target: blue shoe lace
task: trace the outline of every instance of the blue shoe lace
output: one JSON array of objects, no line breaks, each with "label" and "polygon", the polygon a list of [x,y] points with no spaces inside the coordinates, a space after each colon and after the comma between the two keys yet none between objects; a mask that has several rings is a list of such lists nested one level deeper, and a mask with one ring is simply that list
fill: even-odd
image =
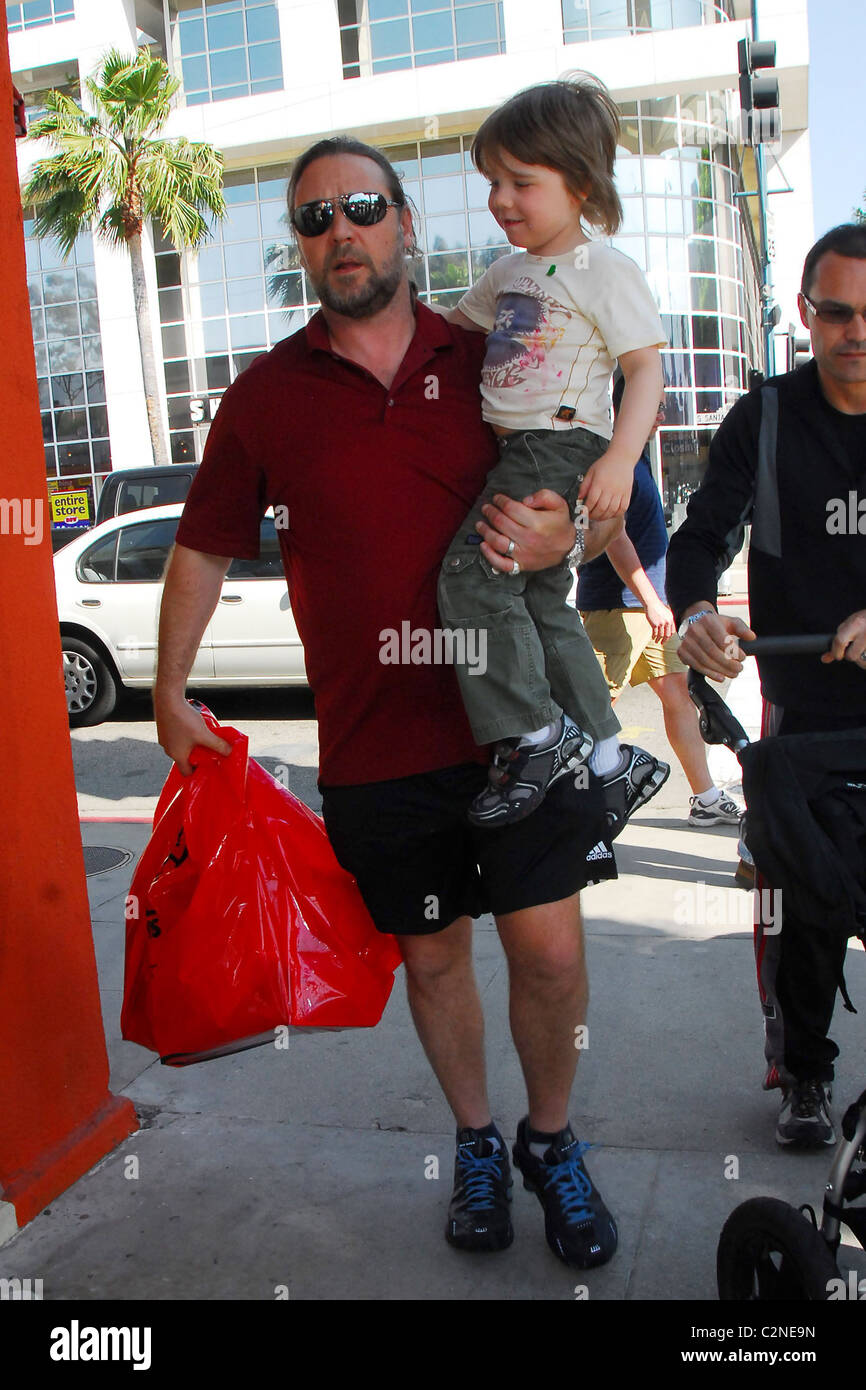
[{"label": "blue shoe lace", "polygon": [[495,1198],[495,1179],[502,1180],[503,1176],[501,1166],[503,1155],[502,1151],[495,1152],[491,1155],[480,1157],[472,1153],[468,1148],[460,1153],[459,1160],[463,1173],[463,1184],[466,1196],[466,1206],[473,1211],[488,1208],[492,1205]]},{"label": "blue shoe lace", "polygon": [[545,1166],[543,1173],[545,1187],[555,1192],[560,1206],[569,1223],[577,1224],[594,1218],[596,1213],[589,1202],[592,1192],[591,1181],[582,1164],[582,1157],[593,1145],[582,1142],[559,1164]]}]

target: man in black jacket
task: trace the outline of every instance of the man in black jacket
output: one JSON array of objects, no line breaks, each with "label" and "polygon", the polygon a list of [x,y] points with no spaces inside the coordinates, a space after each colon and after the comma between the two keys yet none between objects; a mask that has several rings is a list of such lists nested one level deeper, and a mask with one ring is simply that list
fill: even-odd
[{"label": "man in black jacket", "polygon": [[[749,585],[751,622],[760,635],[835,632],[832,650],[822,657],[759,657],[758,661],[765,706],[763,733],[804,734],[866,728],[866,410],[866,227],[847,223],[822,236],[806,257],[799,299],[801,319],[810,332],[814,359],[794,371],[773,378],[735,404],[713,438],[705,481],[690,501],[686,521],[671,540],[667,572],[667,597],[681,630],[680,659],[718,681],[740,674],[743,658],[735,639],[755,635],[741,620],[717,613],[717,579],[742,544],[744,526],[750,522]],[[755,927],[759,985],[766,1023],[767,1088],[782,1086],[783,1100],[775,1135],[781,1144],[820,1145],[836,1142],[829,1107],[837,1047],[828,1037],[844,951],[826,930],[785,908],[780,936]]]}]

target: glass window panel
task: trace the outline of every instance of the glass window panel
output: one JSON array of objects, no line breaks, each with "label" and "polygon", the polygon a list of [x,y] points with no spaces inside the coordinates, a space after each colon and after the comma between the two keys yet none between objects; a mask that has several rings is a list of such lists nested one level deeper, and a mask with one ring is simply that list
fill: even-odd
[{"label": "glass window panel", "polygon": [[39,307],[43,301],[41,276],[31,276],[28,280],[28,290],[29,300],[32,307]]},{"label": "glass window panel", "polygon": [[95,440],[91,441],[91,449],[94,466],[98,468],[110,468],[111,462],[110,443],[108,439],[103,440]]},{"label": "glass window panel", "polygon": [[41,414],[42,433],[43,443],[54,443],[53,420],[50,411]]},{"label": "glass window panel", "polygon": [[649,194],[680,196],[681,182],[679,161],[675,158],[648,158],[643,161],[644,179],[644,191]]},{"label": "glass window panel", "polygon": [[226,277],[230,278],[261,274],[263,269],[262,252],[261,244],[257,242],[225,246],[225,253]]},{"label": "glass window panel", "polygon": [[406,179],[417,179],[419,171],[419,163],[417,157],[417,148],[415,144],[389,147],[386,152],[390,161],[397,171],[404,183]]},{"label": "glass window panel", "polygon": [[373,75],[393,71],[401,70],[411,67],[411,57],[407,55],[400,57],[373,61],[372,66]]},{"label": "glass window panel", "polygon": [[689,309],[689,284],[687,276],[680,274],[672,275],[664,269],[657,270],[651,266],[647,273],[647,279],[661,314],[680,314]]},{"label": "glass window panel", "polygon": [[189,393],[191,388],[189,363],[185,361],[177,361],[164,364],[166,390],[169,394],[178,392]]},{"label": "glass window panel", "polygon": [[173,544],[179,521],[178,517],[149,522],[123,528],[120,533],[117,555],[117,580],[121,582],[157,582],[161,580],[170,549]]},{"label": "glass window panel", "polygon": [[[405,16],[408,12],[408,0],[368,0],[369,20],[379,20]],[[435,7],[440,7],[444,0],[437,0]],[[413,4],[413,11],[417,11],[417,6]],[[430,4],[426,8],[431,8]]]},{"label": "glass window panel", "polygon": [[292,242],[278,242],[266,247],[264,259],[266,273],[275,274],[281,274],[300,268],[300,261],[297,246]]},{"label": "glass window panel", "polygon": [[229,358],[225,355],[206,358],[206,377],[208,389],[217,390],[227,388],[231,380]]},{"label": "glass window panel", "polygon": [[21,7],[22,17],[25,24],[38,20],[51,20],[50,0],[28,0]]},{"label": "glass window panel", "polygon": [[202,333],[206,353],[217,353],[226,351],[228,344],[226,323],[224,319],[206,320],[202,326]]},{"label": "glass window panel", "polygon": [[731,315],[736,315],[740,309],[740,299],[741,287],[731,280],[721,279],[718,282],[719,301],[722,312]]},{"label": "glass window panel", "polygon": [[373,56],[377,59],[386,59],[409,54],[411,52],[409,23],[405,20],[391,20],[393,21],[375,22],[370,25],[370,38]]},{"label": "glass window panel", "polygon": [[224,243],[234,242],[257,238],[260,234],[257,204],[253,204],[232,207],[224,221],[220,225],[221,236]]},{"label": "glass window panel", "polygon": [[631,157],[618,158],[615,167],[615,175],[618,192],[621,196],[642,192],[642,168],[640,159]]},{"label": "glass window panel", "polygon": [[87,395],[88,400],[92,403],[104,403],[106,399],[104,380],[104,374],[98,370],[94,372],[87,372],[85,376]]},{"label": "glass window panel", "polygon": [[725,355],[723,359],[724,377],[724,385],[728,390],[735,391],[743,386],[743,359],[738,356]]},{"label": "glass window panel", "polygon": [[625,234],[642,234],[644,230],[644,219],[643,200],[638,197],[627,197],[622,199],[623,217],[620,231]]},{"label": "glass window panel", "polygon": [[262,204],[260,209],[261,217],[261,233],[264,238],[284,242],[289,245],[290,232],[288,222],[288,214],[285,201],[279,202],[270,202]]},{"label": "glass window panel", "polygon": [[100,336],[88,336],[83,339],[84,361],[86,368],[92,370],[103,369],[103,360]]},{"label": "glass window panel", "polygon": [[304,326],[304,313],[300,312],[272,312],[268,314],[268,326],[271,343],[276,343],[293,334]]},{"label": "glass window panel", "polygon": [[97,291],[95,271],[91,268],[85,268],[77,270],[78,295],[81,300],[91,299],[96,299],[97,295]]},{"label": "glass window panel", "polygon": [[469,223],[470,245],[474,247],[482,247],[492,245],[502,245],[505,239],[504,234],[493,216],[488,212],[474,212],[469,214]]},{"label": "glass window panel", "polygon": [[91,437],[107,437],[108,433],[108,427],[107,406],[96,406],[89,408],[88,412],[89,422],[89,428]]},{"label": "glass window panel", "polygon": [[[694,424],[694,397],[691,391],[685,389],[666,391],[665,397],[666,407],[666,425],[689,424]],[[665,448],[665,441],[672,437],[663,431],[662,436],[662,453],[671,452]]]},{"label": "glass window panel", "polygon": [[279,30],[277,14],[275,6],[268,5],[263,7],[247,10],[246,17],[247,38],[250,43],[279,39]]},{"label": "glass window panel", "polygon": [[88,443],[76,442],[68,442],[61,445],[58,449],[58,455],[59,471],[62,476],[79,476],[90,471],[90,449]]},{"label": "glass window panel", "polygon": [[269,276],[267,280],[267,296],[269,303],[287,308],[301,305],[303,301],[303,284],[300,272]]},{"label": "glass window panel", "polygon": [[668,342],[672,348],[689,348],[689,320],[686,316],[676,315],[663,315],[662,320]]},{"label": "glass window panel", "polygon": [[671,97],[652,100],[642,104],[642,111],[649,108],[642,118],[643,149],[645,155],[660,154],[668,150],[678,149],[676,111],[676,98]]},{"label": "glass window panel", "polygon": [[666,238],[658,236],[649,236],[649,267],[661,274],[666,269],[671,273],[679,275],[686,271],[687,259],[687,247],[685,242],[676,238]]},{"label": "glass window panel", "polygon": [[259,198],[264,201],[271,200],[279,200],[285,206],[286,195],[290,171],[288,165],[279,165],[259,170],[258,184]]},{"label": "glass window panel", "polygon": [[718,348],[719,344],[719,323],[716,317],[692,316],[692,328],[694,345],[695,349]]},{"label": "glass window panel", "polygon": [[262,309],[263,289],[261,280],[257,277],[230,281],[227,286],[227,295],[229,313],[247,313]]},{"label": "glass window panel", "polygon": [[742,266],[736,255],[736,248],[728,243],[719,241],[716,246],[719,273],[734,279],[742,279]]},{"label": "glass window panel", "polygon": [[71,409],[55,411],[55,429],[58,442],[88,438],[88,432],[87,413],[85,409]]},{"label": "glass window panel", "polygon": [[173,288],[159,291],[159,305],[160,319],[162,323],[182,321],[184,316],[182,292],[179,288]]},{"label": "glass window panel", "polygon": [[155,258],[157,284],[159,288],[181,285],[180,255],[173,253],[160,255]]},{"label": "glass window panel", "polygon": [[471,257],[473,283],[480,278],[493,262],[503,256],[511,253],[512,249],[509,244],[508,246],[492,247],[481,250],[473,250]]},{"label": "glass window panel", "polygon": [[258,346],[265,347],[267,340],[265,314],[258,314],[230,319],[230,326],[231,344],[233,349],[254,347]]},{"label": "glass window panel", "polygon": [[721,363],[717,353],[695,353],[694,360],[695,383],[698,388],[714,387],[721,384]]},{"label": "glass window panel", "polygon": [[464,45],[491,44],[495,46],[498,40],[497,17],[497,9],[495,4],[489,3],[468,6],[464,8],[458,7],[455,14],[457,39],[458,43]]},{"label": "glass window panel", "polygon": [[51,394],[50,379],[44,378],[37,381],[38,392],[40,408],[44,410],[50,409],[51,403]]},{"label": "glass window panel", "polygon": [[[223,266],[222,251],[219,246],[212,246],[199,251],[197,258],[198,274],[200,281],[221,280],[223,276]],[[159,267],[159,259],[156,263]],[[179,283],[178,280],[171,283]]]},{"label": "glass window panel", "polygon": [[31,320],[33,336],[36,342],[40,342],[44,340],[46,336],[45,329],[44,314],[42,309],[38,308],[31,308]]},{"label": "glass window panel", "polygon": [[167,326],[162,328],[162,341],[164,357],[168,358],[185,357],[187,352],[185,329],[183,323],[175,326]]},{"label": "glass window panel", "polygon": [[189,395],[168,397],[167,406],[170,429],[188,428],[190,424],[190,402]]},{"label": "glass window panel", "polygon": [[465,177],[467,204],[469,208],[487,208],[490,189],[489,181],[478,171],[467,171]]},{"label": "glass window panel", "polygon": [[50,378],[51,390],[51,402],[57,408],[68,408],[83,404],[84,396],[84,376],[79,373],[54,375]]},{"label": "glass window panel", "polygon": [[243,16],[241,12],[236,12],[225,14],[213,14],[207,11],[207,33],[208,47],[212,53],[218,50],[243,47],[245,39]]},{"label": "glass window panel", "polygon": [[197,54],[203,53],[205,49],[205,32],[203,19],[191,14],[180,16],[178,32],[180,52],[184,55]]},{"label": "glass window panel", "polygon": [[739,325],[736,321],[722,317],[721,323],[722,337],[722,344],[725,349],[737,351],[740,345],[740,330]]},{"label": "glass window panel", "polygon": [[47,347],[43,342],[36,342],[34,346],[37,375],[42,376],[47,375],[49,370]]},{"label": "glass window panel", "polygon": [[43,277],[43,292],[46,305],[74,302],[78,300],[78,292],[75,269],[64,271],[57,271],[47,274]]},{"label": "glass window panel", "polygon": [[50,342],[54,339],[76,336],[80,333],[78,304],[45,308],[46,337]]},{"label": "glass window panel", "polygon": [[466,221],[464,215],[456,215],[448,217],[436,217],[426,219],[427,239],[429,249],[436,252],[448,250],[452,248],[465,248],[467,244]]},{"label": "glass window panel", "polygon": [[448,290],[459,287],[468,288],[468,258],[465,254],[431,255],[428,260],[429,279],[431,291],[440,290]]},{"label": "glass window panel", "polygon": [[225,313],[225,286],[223,282],[201,284],[196,291],[191,291],[191,301],[194,306],[197,296],[199,312],[202,317],[212,317]]},{"label": "glass window panel", "polygon": [[251,47],[248,51],[249,67],[251,79],[258,82],[268,79],[282,79],[282,62],[280,49],[278,44],[264,44]]},{"label": "glass window panel", "polygon": [[283,79],[281,72],[280,76],[260,79],[256,79],[251,82],[250,90],[252,94],[265,93],[271,91],[283,90]]},{"label": "glass window panel", "polygon": [[182,59],[182,73],[184,90],[190,93],[207,89],[209,84],[207,61],[205,57],[192,57]]},{"label": "glass window panel", "polygon": [[692,385],[691,357],[687,354],[680,352],[662,352],[662,359],[663,375],[666,386],[682,388]]},{"label": "glass window panel", "polygon": [[424,183],[424,203],[425,211],[428,215],[462,209],[464,204],[463,178],[459,175],[449,177],[431,178]]},{"label": "glass window panel", "polygon": [[647,230],[652,233],[665,233],[669,235],[682,235],[683,228],[682,221],[682,205],[679,200],[658,198],[651,197],[646,199],[647,215]]},{"label": "glass window panel", "polygon": [[688,244],[689,260],[689,270],[697,272],[713,272],[716,268],[716,245],[714,241],[707,239],[691,239]]},{"label": "glass window panel", "polygon": [[412,30],[415,52],[420,53],[453,48],[454,38],[453,20],[451,12],[446,10],[435,14],[413,17]]},{"label": "glass window panel", "polygon": [[209,60],[212,88],[228,88],[237,84],[243,84],[242,91],[248,80],[247,54],[245,49],[234,49],[211,54]]},{"label": "glass window panel", "polygon": [[190,106],[207,103],[211,101],[211,97],[209,91],[197,92],[186,91],[186,105]]},{"label": "glass window panel", "polygon": [[421,162],[423,176],[442,174],[452,174],[460,172],[462,166],[461,162],[460,141],[455,139],[426,142],[422,148]]},{"label": "glass window panel", "polygon": [[46,270],[63,268],[65,261],[55,241],[51,238],[43,238],[40,244],[40,256],[42,268]]},{"label": "glass window panel", "polygon": [[711,277],[693,277],[691,283],[692,306],[697,312],[718,310],[717,282]]},{"label": "glass window panel", "polygon": [[82,302],[79,306],[82,332],[86,334],[89,333],[98,333],[100,329],[97,304],[94,300],[86,302]]}]

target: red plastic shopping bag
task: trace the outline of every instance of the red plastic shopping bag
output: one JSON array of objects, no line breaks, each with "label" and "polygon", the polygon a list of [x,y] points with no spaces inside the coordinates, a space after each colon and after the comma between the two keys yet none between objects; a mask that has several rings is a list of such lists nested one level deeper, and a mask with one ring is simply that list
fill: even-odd
[{"label": "red plastic shopping bag", "polygon": [[183,1065],[272,1040],[279,1025],[319,1028],[373,1027],[381,1018],[401,955],[395,938],[376,931],[353,878],[339,866],[320,819],[248,756],[248,739],[237,730],[219,725],[207,709],[201,710],[210,727],[233,747],[228,756],[197,748],[193,776],[185,777],[173,766],[156,807],[152,835],[136,870],[127,904],[125,977],[121,1027],[123,1037],[159,1053],[164,1064]]}]

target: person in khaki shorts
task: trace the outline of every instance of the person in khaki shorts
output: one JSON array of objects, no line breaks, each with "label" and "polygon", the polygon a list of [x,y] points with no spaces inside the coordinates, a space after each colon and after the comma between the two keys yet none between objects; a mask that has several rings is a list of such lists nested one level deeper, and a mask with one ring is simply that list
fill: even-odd
[{"label": "person in khaki shorts", "polygon": [[[601,664],[614,705],[625,687],[648,682],[662,703],[666,735],[682,766],[692,791],[688,824],[693,827],[739,823],[743,808],[712,782],[695,709],[688,695],[686,669],[676,653],[679,643],[672,614],[665,601],[664,577],[667,536],[661,503],[646,449],[636,467],[632,496],[622,532],[603,554],[580,569],[576,601],[588,636]],[[617,377],[612,398],[616,412],[622,397],[623,381]],[[665,405],[661,400],[650,440],[664,419]]]}]

